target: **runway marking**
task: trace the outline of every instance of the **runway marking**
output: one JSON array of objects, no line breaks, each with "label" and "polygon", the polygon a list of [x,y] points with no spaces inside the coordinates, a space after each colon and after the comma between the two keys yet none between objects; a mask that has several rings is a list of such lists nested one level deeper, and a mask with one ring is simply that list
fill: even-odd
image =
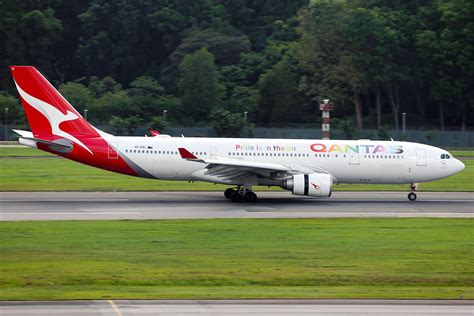
[{"label": "runway marking", "polygon": [[[420,201],[425,202],[474,202],[474,199],[461,199],[451,200],[447,199],[441,200],[442,199],[436,200],[421,200],[420,198]],[[411,201],[406,201],[409,202]]]},{"label": "runway marking", "polygon": [[5,202],[115,202],[130,201],[130,199],[78,199],[74,198],[76,199],[40,199],[36,200],[28,199],[0,199],[0,201]]},{"label": "runway marking", "polygon": [[115,304],[113,300],[108,300],[108,302],[116,314],[118,316],[123,316],[116,304]]},{"label": "runway marking", "polygon": [[267,211],[276,209],[272,207],[256,206],[254,207],[250,207],[243,210],[247,212],[262,211]]},{"label": "runway marking", "polygon": [[131,214],[134,215],[138,215],[142,213],[140,212],[88,212],[84,211],[86,212],[46,212],[48,213],[42,212],[41,213],[35,212],[0,212],[0,215],[105,215],[109,214],[114,215],[127,215]]}]

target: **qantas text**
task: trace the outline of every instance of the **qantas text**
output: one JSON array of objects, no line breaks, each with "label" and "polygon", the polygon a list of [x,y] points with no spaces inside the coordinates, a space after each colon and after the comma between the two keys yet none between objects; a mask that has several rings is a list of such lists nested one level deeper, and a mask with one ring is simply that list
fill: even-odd
[{"label": "qantas text", "polygon": [[335,144],[331,145],[327,144],[316,143],[311,145],[310,144],[310,149],[315,152],[322,153],[347,153],[350,151],[357,153],[370,154],[377,154],[381,153],[386,154],[402,154],[403,150],[402,146],[396,145],[391,145],[386,147],[382,145],[341,145]]}]

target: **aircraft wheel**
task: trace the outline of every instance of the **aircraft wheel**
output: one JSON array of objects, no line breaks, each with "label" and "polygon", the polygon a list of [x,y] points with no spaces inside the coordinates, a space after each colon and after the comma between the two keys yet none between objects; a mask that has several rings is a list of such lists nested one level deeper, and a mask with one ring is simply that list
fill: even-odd
[{"label": "aircraft wheel", "polygon": [[250,191],[249,191],[245,193],[244,198],[246,202],[250,202],[252,203],[257,201],[257,196],[254,192]]},{"label": "aircraft wheel", "polygon": [[417,199],[417,195],[414,193],[412,192],[408,194],[408,199],[411,201],[415,201]]},{"label": "aircraft wheel", "polygon": [[230,196],[230,200],[235,203],[240,202],[244,201],[243,200],[243,197],[239,192],[235,191],[233,192],[232,192]]},{"label": "aircraft wheel", "polygon": [[229,188],[224,191],[224,196],[228,199],[230,199],[232,194],[232,193],[236,192],[233,188]]}]

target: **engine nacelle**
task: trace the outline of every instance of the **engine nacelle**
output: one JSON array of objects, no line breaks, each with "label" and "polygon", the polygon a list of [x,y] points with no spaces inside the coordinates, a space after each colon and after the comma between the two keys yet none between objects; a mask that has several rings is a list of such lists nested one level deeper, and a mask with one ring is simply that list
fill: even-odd
[{"label": "engine nacelle", "polygon": [[332,188],[333,180],[331,174],[316,173],[312,174],[301,174],[295,175],[290,179],[286,180],[283,184],[283,188],[291,191],[295,195],[299,195],[319,197],[330,197],[332,192]]}]

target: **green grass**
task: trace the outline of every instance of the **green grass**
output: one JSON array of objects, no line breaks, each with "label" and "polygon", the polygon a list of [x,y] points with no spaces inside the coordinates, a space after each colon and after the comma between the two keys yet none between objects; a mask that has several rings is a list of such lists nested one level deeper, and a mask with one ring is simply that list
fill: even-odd
[{"label": "green grass", "polygon": [[183,182],[146,179],[122,175],[84,165],[65,159],[59,159],[29,158],[27,159],[0,159],[0,191],[105,191],[121,190],[125,191],[180,190],[223,190],[226,186],[200,182],[193,183]]},{"label": "green grass", "polygon": [[453,156],[458,157],[474,157],[474,151],[452,151],[450,152]]},{"label": "green grass", "polygon": [[411,298],[436,299],[474,298],[474,224],[472,219],[420,219],[223,219],[201,220],[115,221],[0,222],[0,300],[99,299],[222,298]]},{"label": "green grass", "polygon": [[[40,155],[42,151],[26,148],[0,148],[0,156],[5,155],[0,160],[0,191],[110,191],[114,190],[121,191],[152,191],[213,190],[222,190],[228,186],[199,182],[193,183],[163,180],[154,180],[138,178],[121,175],[87,166],[66,159],[26,158],[19,159],[11,156],[19,154],[17,152]],[[438,181],[420,184],[419,191],[474,191],[474,160],[464,160],[467,169],[453,176]],[[407,191],[407,185],[390,185],[345,184],[334,186],[335,190],[363,191],[374,190],[384,190]],[[272,188],[260,187],[259,190],[280,190],[277,188]],[[11,158],[4,157],[9,154]]]},{"label": "green grass", "polygon": [[27,157],[36,156],[49,156],[54,157],[55,155],[49,153],[44,151],[28,147],[16,147],[0,146],[0,157],[18,157],[23,156],[21,157],[29,156]]}]

